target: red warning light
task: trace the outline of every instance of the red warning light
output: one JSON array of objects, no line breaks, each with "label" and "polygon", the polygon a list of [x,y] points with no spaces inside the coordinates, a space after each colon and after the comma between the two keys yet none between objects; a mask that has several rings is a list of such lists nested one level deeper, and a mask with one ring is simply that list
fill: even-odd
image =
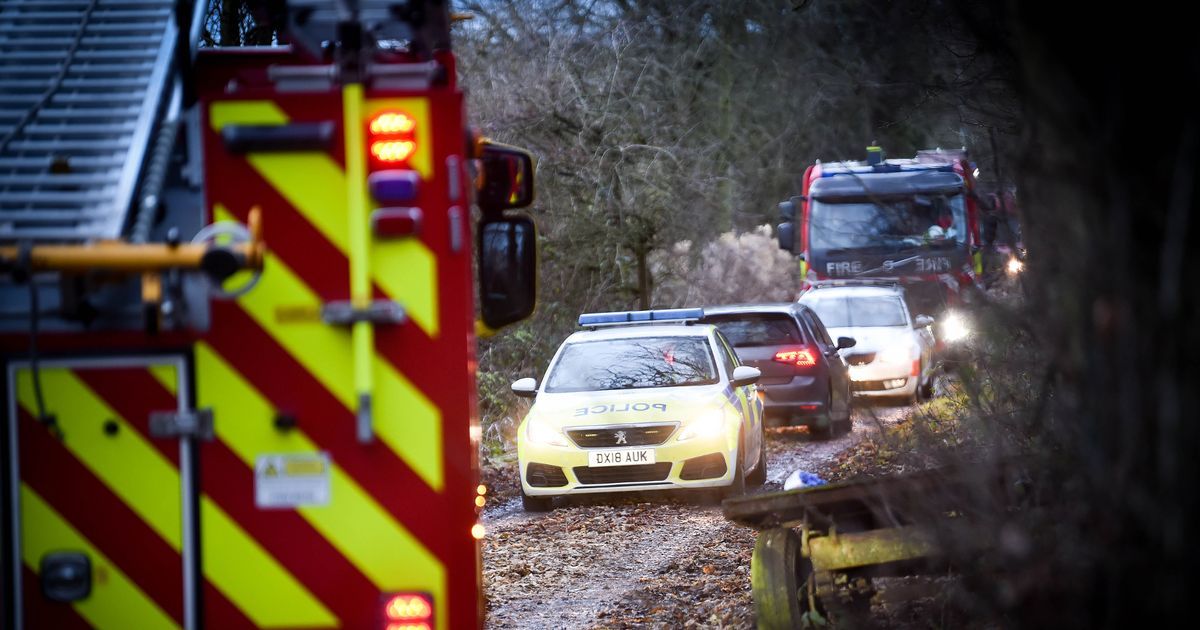
[{"label": "red warning light", "polygon": [[387,630],[399,630],[403,629],[416,630],[420,629],[431,630],[434,612],[432,599],[429,595],[421,593],[397,593],[386,600],[384,611],[384,617]]},{"label": "red warning light", "polygon": [[386,111],[373,115],[368,124],[368,139],[370,155],[375,168],[393,168],[409,160],[417,149],[417,138],[415,137],[416,123],[415,119],[405,113],[396,111]]},{"label": "red warning light", "polygon": [[402,162],[408,159],[412,155],[415,150],[416,146],[415,142],[408,140],[390,140],[386,141],[375,141],[371,143],[370,152],[378,161],[386,163],[393,163]]},{"label": "red warning light", "polygon": [[401,112],[385,112],[375,116],[371,121],[369,127],[370,132],[375,135],[410,133],[415,129],[416,123],[411,117]]}]

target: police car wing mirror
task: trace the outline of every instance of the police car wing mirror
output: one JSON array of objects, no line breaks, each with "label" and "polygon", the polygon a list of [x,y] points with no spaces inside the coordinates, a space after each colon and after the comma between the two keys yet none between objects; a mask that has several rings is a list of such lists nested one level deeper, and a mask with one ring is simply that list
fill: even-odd
[{"label": "police car wing mirror", "polygon": [[838,350],[854,347],[857,343],[856,339],[849,337],[838,337],[837,342],[837,348]]},{"label": "police car wing mirror", "polygon": [[488,328],[494,330],[524,319],[532,313],[535,307],[537,283],[536,270],[536,225],[527,217],[485,218],[481,220],[477,230],[477,265],[480,314],[483,324]]},{"label": "police car wing mirror", "polygon": [[486,213],[526,207],[532,204],[534,197],[534,163],[532,155],[528,152],[519,148],[483,139],[480,151],[481,172],[477,185],[477,204]]},{"label": "police car wing mirror", "polygon": [[930,316],[926,315],[919,315],[915,318],[914,325],[915,328],[922,328],[930,326],[935,322],[934,318]]},{"label": "police car wing mirror", "polygon": [[753,384],[757,382],[761,376],[761,371],[756,368],[748,366],[739,366],[734,369],[731,381],[731,385],[735,387],[739,387]]},{"label": "police car wing mirror", "polygon": [[511,388],[512,392],[518,396],[529,398],[535,397],[537,392],[537,382],[535,378],[527,377],[518,380],[512,383]]}]

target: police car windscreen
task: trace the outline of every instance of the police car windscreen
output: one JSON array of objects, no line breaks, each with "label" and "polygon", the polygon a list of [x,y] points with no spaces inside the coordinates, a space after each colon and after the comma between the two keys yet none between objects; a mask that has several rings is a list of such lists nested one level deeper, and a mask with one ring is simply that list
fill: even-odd
[{"label": "police car windscreen", "polygon": [[780,313],[762,313],[748,314],[720,315],[707,317],[702,321],[716,325],[734,347],[772,346],[798,344],[803,343],[800,331],[791,316]]},{"label": "police car windscreen", "polygon": [[612,390],[714,384],[718,383],[718,377],[707,337],[639,337],[574,343],[565,346],[555,366],[548,377],[545,391],[551,393]]},{"label": "police car windscreen", "polygon": [[836,298],[807,299],[803,302],[815,311],[827,328],[854,327],[881,327],[906,325],[903,303],[898,298],[886,297],[858,297],[852,298],[838,297]]}]

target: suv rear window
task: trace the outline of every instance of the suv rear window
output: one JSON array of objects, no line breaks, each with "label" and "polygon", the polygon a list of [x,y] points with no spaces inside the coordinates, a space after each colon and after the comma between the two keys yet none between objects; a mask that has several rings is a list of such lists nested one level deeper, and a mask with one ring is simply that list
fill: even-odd
[{"label": "suv rear window", "polygon": [[803,337],[795,321],[790,315],[782,313],[744,313],[707,316],[702,322],[716,325],[720,331],[730,342],[735,347],[771,346],[803,343]]}]

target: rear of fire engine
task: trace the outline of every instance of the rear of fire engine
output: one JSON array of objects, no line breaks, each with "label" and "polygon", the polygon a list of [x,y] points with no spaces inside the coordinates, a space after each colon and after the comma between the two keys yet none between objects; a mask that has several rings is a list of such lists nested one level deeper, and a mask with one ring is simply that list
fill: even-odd
[{"label": "rear of fire engine", "polygon": [[801,194],[779,204],[783,221],[778,228],[779,247],[798,255],[802,293],[818,282],[854,282],[862,278],[888,278],[905,284],[914,312],[940,316],[948,306],[958,303],[965,288],[977,285],[981,271],[979,210],[974,192],[976,172],[965,151],[921,150],[913,159],[885,159],[881,147],[868,147],[867,161],[815,163],[804,171]]},{"label": "rear of fire engine", "polygon": [[[445,2],[288,2],[280,47],[196,50],[208,4],[163,0],[6,0],[0,7],[0,386],[4,403],[0,475],[0,626],[7,628],[468,628],[482,625],[478,514],[486,489],[478,484],[473,335],[527,317],[535,301],[535,230],[531,219],[504,213],[532,203],[533,160],[525,151],[480,139],[465,128]],[[478,310],[472,288],[472,267],[480,274]]]}]

